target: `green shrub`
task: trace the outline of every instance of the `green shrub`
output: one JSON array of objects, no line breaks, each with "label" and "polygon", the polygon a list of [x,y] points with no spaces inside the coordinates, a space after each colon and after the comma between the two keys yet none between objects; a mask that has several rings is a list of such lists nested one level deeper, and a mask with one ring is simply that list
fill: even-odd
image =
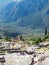
[{"label": "green shrub", "polygon": [[9,37],[5,37],[3,38],[7,41],[11,41],[11,38]]},{"label": "green shrub", "polygon": [[36,45],[40,43],[41,42],[41,38],[37,36],[38,37],[33,38],[33,40],[32,44],[36,44]]},{"label": "green shrub", "polygon": [[49,46],[46,47],[49,49]]},{"label": "green shrub", "polygon": [[48,35],[44,36],[45,37],[41,40],[43,41],[47,41],[45,40],[49,38],[49,35]]}]

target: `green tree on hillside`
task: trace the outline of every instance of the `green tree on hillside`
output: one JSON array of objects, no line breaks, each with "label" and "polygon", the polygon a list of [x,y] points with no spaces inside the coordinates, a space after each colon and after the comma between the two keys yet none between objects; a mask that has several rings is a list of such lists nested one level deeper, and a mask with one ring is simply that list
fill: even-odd
[{"label": "green tree on hillside", "polygon": [[22,35],[20,35],[20,40],[22,40]]},{"label": "green tree on hillside", "polygon": [[47,35],[47,27],[45,27],[45,35]]}]

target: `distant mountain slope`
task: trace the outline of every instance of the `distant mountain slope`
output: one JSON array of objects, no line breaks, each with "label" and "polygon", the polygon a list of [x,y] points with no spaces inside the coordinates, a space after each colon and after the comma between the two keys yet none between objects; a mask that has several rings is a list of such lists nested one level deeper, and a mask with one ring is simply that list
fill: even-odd
[{"label": "distant mountain slope", "polygon": [[[2,11],[2,12],[0,12],[0,26],[3,27],[4,29],[7,29],[9,31],[9,28],[11,28],[10,32],[12,30],[12,33],[15,28],[15,33],[17,31],[17,32],[22,32],[23,31],[24,32],[24,30],[28,31],[27,28],[32,29],[32,28],[43,28],[46,27],[46,26],[49,27],[49,0],[22,0],[21,2],[15,2],[15,1],[13,1],[8,4],[7,5]],[[21,30],[20,30],[21,27]],[[23,29],[25,29],[23,30]],[[19,30],[18,30],[19,29]]]},{"label": "distant mountain slope", "polygon": [[13,22],[18,20],[18,19],[26,16],[32,13],[36,13],[40,11],[41,10],[43,10],[41,9],[47,5],[49,1],[47,0],[23,0],[22,2],[18,3],[13,1],[6,6],[4,10],[3,9],[1,16],[2,14],[2,21],[5,22],[12,22],[13,20]]}]

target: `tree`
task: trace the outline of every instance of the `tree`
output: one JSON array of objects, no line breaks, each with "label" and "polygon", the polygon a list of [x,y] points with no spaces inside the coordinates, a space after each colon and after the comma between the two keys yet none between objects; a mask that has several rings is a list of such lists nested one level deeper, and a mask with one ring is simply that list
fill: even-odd
[{"label": "tree", "polygon": [[20,40],[22,40],[22,35],[20,35]]},{"label": "tree", "polygon": [[3,38],[1,37],[0,37],[1,40]]},{"label": "tree", "polygon": [[45,27],[45,35],[47,35],[47,27]]}]

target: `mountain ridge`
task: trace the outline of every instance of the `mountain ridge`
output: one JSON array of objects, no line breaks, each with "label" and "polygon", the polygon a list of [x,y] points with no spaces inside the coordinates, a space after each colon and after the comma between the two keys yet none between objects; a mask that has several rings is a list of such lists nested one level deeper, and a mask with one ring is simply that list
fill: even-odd
[{"label": "mountain ridge", "polygon": [[[19,32],[23,31],[23,28],[26,28],[24,30],[28,31],[27,30],[28,27],[29,29],[36,28],[41,28],[48,27],[49,29],[49,0],[36,0],[38,1],[34,0],[23,0],[23,1],[19,3],[17,2],[15,2],[13,1],[8,4],[7,5],[2,12],[3,13],[0,13],[1,14],[0,17],[0,23],[1,27],[3,27],[5,29],[9,30],[9,26],[12,30],[15,29],[17,33],[17,31]],[[21,27],[21,31],[20,29]],[[20,30],[18,30],[18,29],[19,29]],[[23,32],[23,33],[24,33],[25,32]]]}]

